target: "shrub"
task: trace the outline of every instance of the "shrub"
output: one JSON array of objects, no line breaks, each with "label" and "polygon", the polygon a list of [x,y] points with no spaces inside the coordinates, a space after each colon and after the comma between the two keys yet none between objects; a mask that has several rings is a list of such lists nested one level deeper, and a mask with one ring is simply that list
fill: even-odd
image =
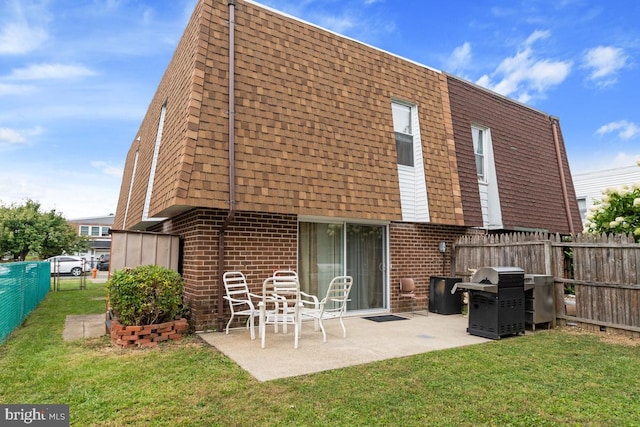
[{"label": "shrub", "polygon": [[129,269],[118,270],[112,275],[107,284],[107,292],[110,305],[114,313],[124,326],[134,326],[149,325],[174,320],[175,317],[181,313],[182,307],[183,279],[178,273],[170,269],[154,265],[144,265]]},{"label": "shrub", "polygon": [[640,184],[636,183],[631,186],[605,190],[601,201],[596,201],[586,216],[587,220],[585,226],[584,232],[592,234],[626,234],[633,233],[636,241],[640,241]]}]

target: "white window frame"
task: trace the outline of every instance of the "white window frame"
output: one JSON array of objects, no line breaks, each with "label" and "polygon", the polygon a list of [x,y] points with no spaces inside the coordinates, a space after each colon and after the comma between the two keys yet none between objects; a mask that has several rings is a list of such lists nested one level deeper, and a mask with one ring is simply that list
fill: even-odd
[{"label": "white window frame", "polygon": [[588,210],[588,206],[587,202],[588,202],[586,195],[581,197],[577,197],[577,202],[582,222],[584,223],[586,219],[586,214]]},{"label": "white window frame", "polygon": [[[473,148],[474,154],[474,159],[476,167],[476,173],[479,183],[488,184],[488,159],[491,141],[490,130],[489,128],[473,124],[471,127],[472,133]],[[482,176],[478,171],[478,157],[482,156]],[[482,153],[478,154],[478,144],[479,140],[482,144]],[[476,138],[476,131],[478,136],[480,138]]]},{"label": "white window frame", "polygon": [[[415,139],[413,129],[414,116],[416,113],[415,106],[408,103],[392,100],[392,113],[394,125],[394,132],[398,162],[399,165],[410,167],[414,167],[416,159],[414,153]],[[407,151],[411,154],[411,160],[409,165],[408,162],[401,162],[400,150],[398,150],[398,137],[407,139],[411,138],[411,149]],[[396,122],[396,110],[401,108],[409,115],[409,124],[402,129],[397,129],[398,125]],[[407,144],[407,141],[403,142]]]},{"label": "white window frame", "polygon": [[[391,100],[393,126],[396,146],[398,181],[400,196],[400,201],[403,221],[412,222],[421,222],[426,223],[430,222],[427,184],[426,180],[425,165],[420,123],[419,119],[418,104],[393,98]],[[409,160],[407,150],[409,137],[411,141],[411,160],[403,162],[399,160]],[[402,144],[406,144],[403,148]]]}]

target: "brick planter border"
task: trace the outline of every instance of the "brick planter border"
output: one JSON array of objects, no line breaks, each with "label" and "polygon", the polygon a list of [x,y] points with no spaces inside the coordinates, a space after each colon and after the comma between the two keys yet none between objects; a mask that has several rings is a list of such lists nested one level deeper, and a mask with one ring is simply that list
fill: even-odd
[{"label": "brick planter border", "polygon": [[180,340],[189,328],[188,322],[184,317],[174,321],[158,324],[138,326],[123,326],[118,320],[114,319],[111,322],[111,329],[110,334],[112,344],[126,348],[134,348],[155,347],[160,342],[171,340]]}]

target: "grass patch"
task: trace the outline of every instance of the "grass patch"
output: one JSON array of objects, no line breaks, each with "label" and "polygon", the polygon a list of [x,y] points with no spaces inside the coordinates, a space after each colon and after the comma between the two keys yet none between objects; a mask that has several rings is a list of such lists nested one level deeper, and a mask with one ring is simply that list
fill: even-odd
[{"label": "grass patch", "polygon": [[70,405],[71,425],[98,426],[308,425],[312,426],[427,425],[478,426],[483,425],[540,426],[575,425],[635,425],[640,411],[640,347],[607,343],[596,335],[554,330],[472,346],[433,352],[293,378],[259,383],[229,359],[195,337],[149,350],[124,350],[112,347],[107,338],[63,342],[62,331],[65,315],[104,312],[104,286],[88,283],[87,290],[51,293],[0,349],[0,401],[4,403],[64,403]]}]

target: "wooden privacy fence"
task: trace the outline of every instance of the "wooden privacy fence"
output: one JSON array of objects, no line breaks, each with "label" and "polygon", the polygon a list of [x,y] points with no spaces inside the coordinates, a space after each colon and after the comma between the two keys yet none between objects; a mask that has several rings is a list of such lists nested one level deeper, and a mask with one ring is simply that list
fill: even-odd
[{"label": "wooden privacy fence", "polygon": [[[452,273],[456,276],[468,279],[472,269],[488,266],[513,266],[523,268],[526,274],[544,274],[554,276],[556,317],[566,322],[578,323],[585,327],[603,330],[614,328],[640,335],[640,248],[631,235],[597,235],[558,236],[541,233],[515,233],[507,234],[465,236],[458,239],[453,248]],[[565,297],[565,290],[575,290],[575,310],[573,306],[573,300]]]},{"label": "wooden privacy fence", "polygon": [[158,233],[134,231],[115,230],[111,229],[112,236],[110,264],[110,272],[114,272],[126,267],[133,268],[142,265],[159,265],[180,272],[180,237],[177,235],[173,235]]}]

